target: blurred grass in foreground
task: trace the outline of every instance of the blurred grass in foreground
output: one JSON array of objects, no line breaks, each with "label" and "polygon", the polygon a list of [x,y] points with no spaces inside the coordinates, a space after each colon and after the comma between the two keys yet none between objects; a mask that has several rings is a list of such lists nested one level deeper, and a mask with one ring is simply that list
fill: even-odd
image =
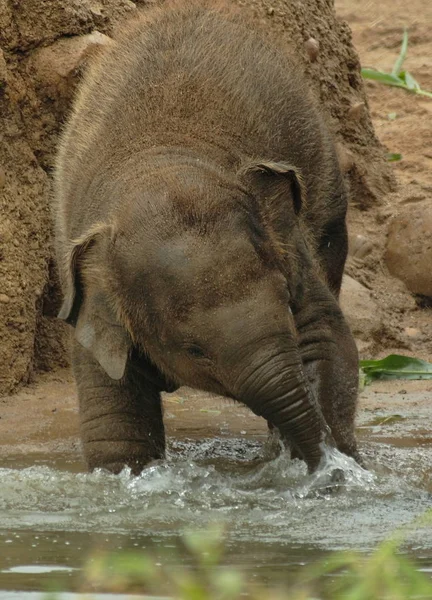
[{"label": "blurred grass in foreground", "polygon": [[[367,556],[358,552],[350,551],[331,553],[329,557],[299,570],[283,588],[270,585],[248,584],[245,574],[239,569],[222,565],[224,549],[223,529],[215,526],[203,531],[185,533],[181,539],[181,557],[186,555],[191,566],[184,567],[179,557],[179,565],[156,563],[150,555],[138,553],[103,554],[92,556],[84,568],[83,590],[121,594],[138,594],[183,600],[239,600],[246,597],[255,600],[384,600],[432,599],[432,580],[417,570],[414,562],[399,553],[399,547],[408,531],[414,528],[427,526],[432,523],[432,509],[425,516],[395,533],[391,539],[380,544],[372,554]],[[48,595],[47,600],[55,600],[56,595]]]}]

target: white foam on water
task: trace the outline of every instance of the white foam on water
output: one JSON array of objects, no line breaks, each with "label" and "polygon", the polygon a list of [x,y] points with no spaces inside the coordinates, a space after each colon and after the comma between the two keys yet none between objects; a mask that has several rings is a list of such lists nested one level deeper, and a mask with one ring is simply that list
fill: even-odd
[{"label": "white foam on water", "polygon": [[324,449],[324,456],[317,471],[311,475],[304,487],[298,491],[299,497],[307,497],[316,494],[330,494],[357,489],[373,492],[376,488],[377,478],[374,472],[364,469],[352,458],[342,453],[335,448],[331,448],[327,446]]},{"label": "white foam on water", "polygon": [[76,569],[71,567],[55,565],[41,565],[19,565],[6,569],[1,570],[0,572],[5,573],[35,574],[51,573],[56,572],[70,572]]},{"label": "white foam on water", "polygon": [[[290,460],[286,452],[271,460],[262,459],[262,445],[242,439],[221,439],[198,442],[177,442],[168,459],[150,467],[137,477],[132,477],[127,469],[116,476],[100,470],[93,473],[73,473],[44,466],[34,466],[18,470],[7,468],[0,469],[0,530],[83,531],[125,534],[140,531],[158,535],[174,535],[183,528],[205,526],[210,520],[226,523],[230,538],[244,541],[255,540],[272,543],[307,544],[328,549],[352,547],[368,549],[400,526],[410,522],[431,506],[431,493],[422,488],[423,476],[420,470],[430,468],[430,455],[416,453],[416,469],[411,463],[410,448],[393,449],[391,460],[375,452],[374,460],[382,467],[368,472],[352,460],[336,451],[328,454],[324,467],[309,477],[303,462]],[[423,529],[409,534],[419,547],[431,548],[432,536]],[[336,469],[342,469],[346,480],[327,489],[330,475]]]}]

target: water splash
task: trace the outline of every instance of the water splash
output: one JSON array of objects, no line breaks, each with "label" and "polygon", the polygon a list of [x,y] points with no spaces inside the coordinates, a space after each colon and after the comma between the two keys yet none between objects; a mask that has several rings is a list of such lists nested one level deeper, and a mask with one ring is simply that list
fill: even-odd
[{"label": "water splash", "polygon": [[[140,530],[157,535],[174,535],[184,527],[200,527],[211,521],[225,522],[233,540],[257,540],[287,544],[304,543],[325,548],[358,547],[369,548],[397,527],[410,521],[430,506],[430,493],[420,486],[421,477],[413,478],[413,468],[407,468],[408,455],[401,450],[393,449],[392,462],[387,458],[385,446],[378,459],[387,469],[383,474],[364,470],[352,460],[336,451],[327,456],[325,468],[313,475],[307,475],[304,463],[290,460],[286,452],[270,460],[263,459],[261,443],[246,440],[225,438],[190,442],[183,441],[171,444],[167,460],[151,466],[138,477],[132,477],[127,469],[117,477],[101,470],[93,473],[73,473],[44,466],[35,466],[22,469],[0,469],[2,488],[0,496],[0,529],[59,531],[87,531],[126,534]],[[337,494],[311,494],[324,488],[330,472],[336,468],[342,469],[346,477]],[[417,454],[417,472],[429,466],[429,456],[425,452],[420,461]],[[415,542],[428,548],[430,536],[417,537],[414,531]]]},{"label": "water splash", "polygon": [[376,490],[377,477],[374,473],[363,468],[352,458],[338,451],[337,449],[326,446],[324,449],[324,456],[317,471],[311,475],[308,482],[298,491],[299,497],[303,498],[318,495],[326,495],[346,491],[352,491],[359,488],[365,492],[372,492]]}]

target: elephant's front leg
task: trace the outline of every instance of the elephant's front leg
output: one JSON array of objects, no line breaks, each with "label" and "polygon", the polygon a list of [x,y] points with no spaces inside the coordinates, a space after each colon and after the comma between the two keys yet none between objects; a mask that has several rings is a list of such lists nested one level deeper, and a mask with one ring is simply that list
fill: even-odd
[{"label": "elephant's front leg", "polygon": [[160,393],[160,387],[134,369],[133,358],[129,360],[124,377],[121,381],[111,380],[91,354],[74,341],[73,352],[73,367],[78,387],[80,426],[85,459],[90,469],[102,467],[116,473],[120,472],[124,466],[130,467],[133,473],[137,475],[150,460],[163,458],[165,450],[165,438]]},{"label": "elephant's front leg", "polygon": [[357,449],[354,424],[358,392],[358,353],[353,337],[336,303],[328,311],[324,310],[320,320],[308,319],[307,311],[299,313],[296,318],[298,324],[299,342],[299,348],[305,373],[312,391],[320,404],[325,419],[331,430],[334,439],[339,450],[361,462]]}]

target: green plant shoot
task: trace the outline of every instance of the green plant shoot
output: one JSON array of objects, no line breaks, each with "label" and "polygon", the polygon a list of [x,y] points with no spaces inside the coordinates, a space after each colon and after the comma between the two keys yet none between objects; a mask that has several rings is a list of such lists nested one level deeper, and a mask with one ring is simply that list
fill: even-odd
[{"label": "green plant shoot", "polygon": [[401,48],[400,52],[393,66],[391,73],[386,73],[373,68],[362,68],[361,71],[363,78],[377,81],[390,86],[399,87],[409,92],[427,97],[432,98],[432,92],[422,90],[419,84],[410,73],[402,69],[406,57],[408,46],[408,32],[406,28],[404,30]]},{"label": "green plant shoot", "polygon": [[360,378],[365,386],[375,380],[381,380],[402,379],[411,380],[432,379],[432,364],[423,360],[401,355],[390,355],[381,360],[360,360]]}]

